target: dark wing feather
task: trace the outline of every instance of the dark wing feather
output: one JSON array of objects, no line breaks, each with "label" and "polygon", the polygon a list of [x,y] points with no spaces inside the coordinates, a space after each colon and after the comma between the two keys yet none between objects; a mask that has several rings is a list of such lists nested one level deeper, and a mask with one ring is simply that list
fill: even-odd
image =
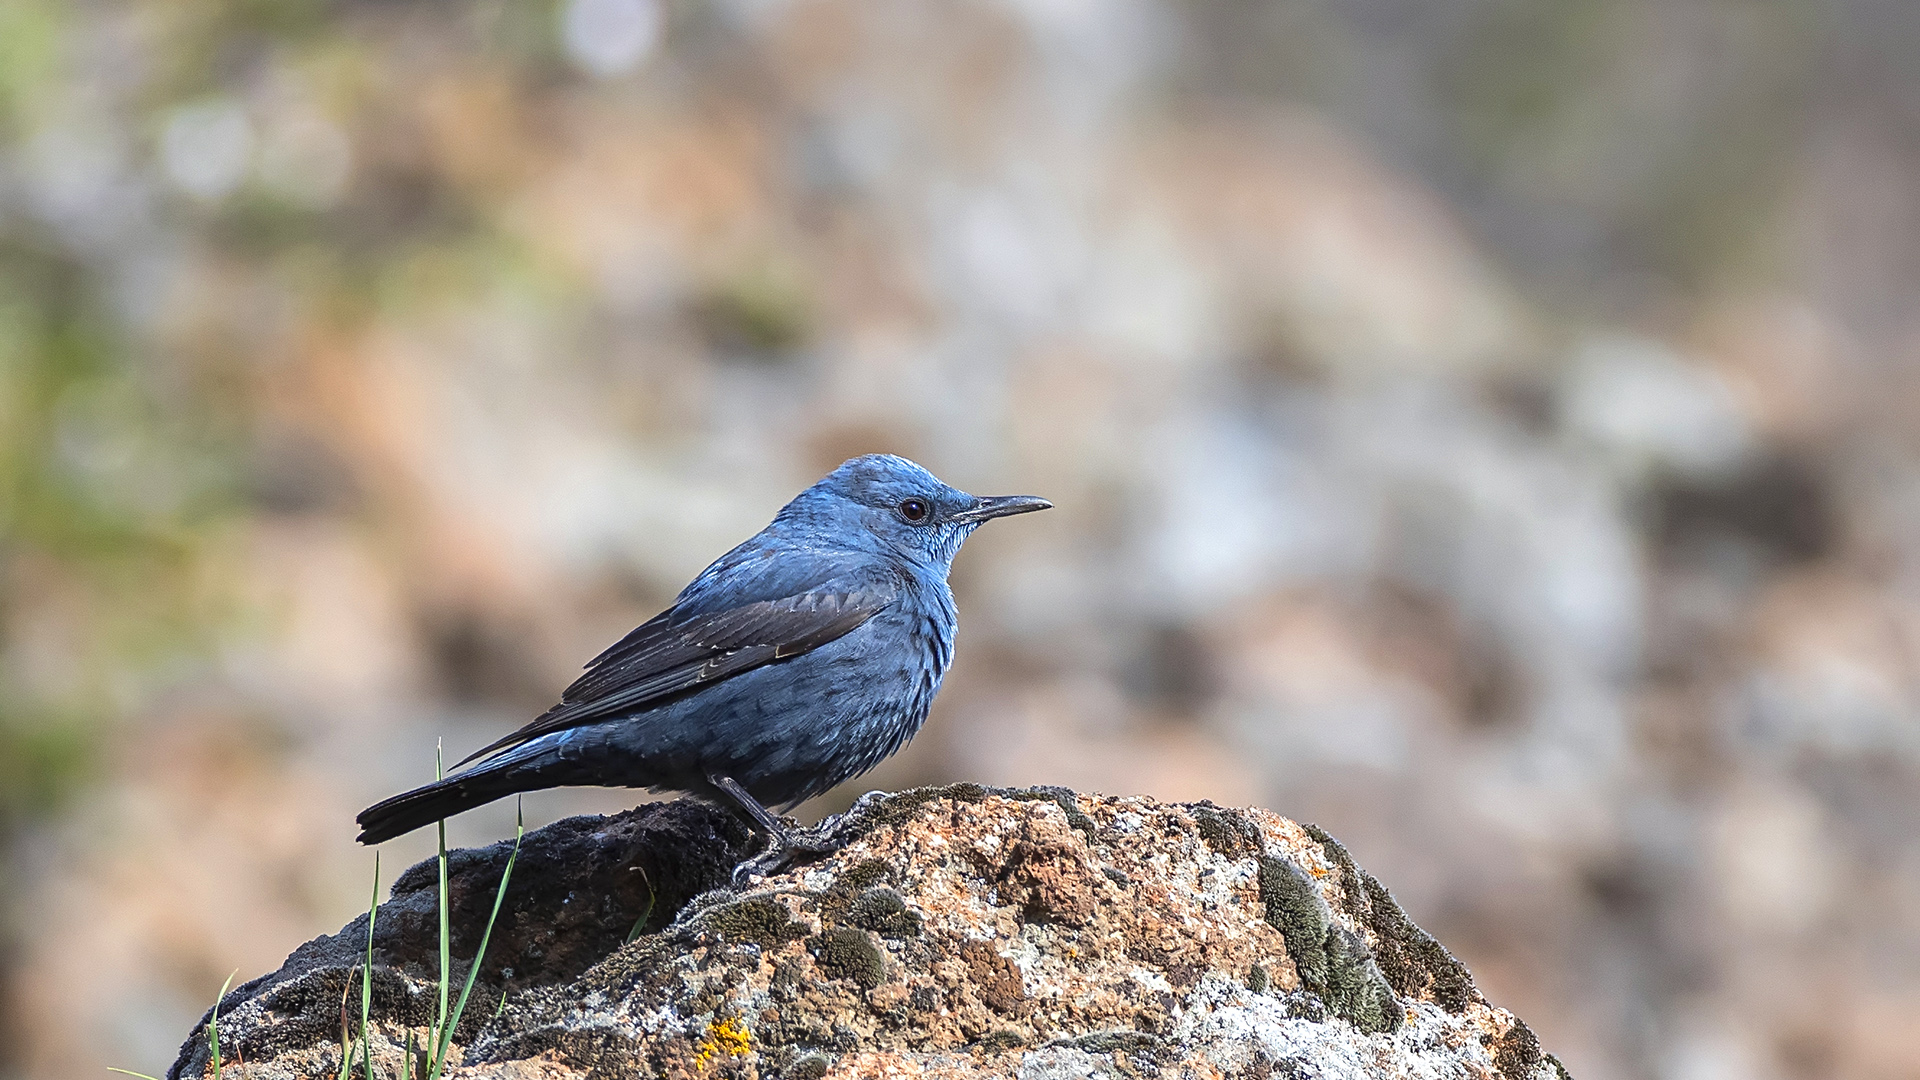
[{"label": "dark wing feather", "polygon": [[640,626],[594,660],[585,672],[563,692],[561,702],[527,725],[463,759],[460,765],[547,734],[642,708],[764,664],[802,654],[849,633],[893,602],[898,589],[889,581],[828,582],[798,594],[690,615],[675,607]]}]

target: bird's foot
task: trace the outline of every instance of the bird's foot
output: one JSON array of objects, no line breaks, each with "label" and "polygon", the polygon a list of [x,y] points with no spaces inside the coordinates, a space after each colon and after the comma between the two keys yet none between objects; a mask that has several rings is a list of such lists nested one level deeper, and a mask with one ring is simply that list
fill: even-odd
[{"label": "bird's foot", "polygon": [[769,812],[759,823],[771,842],[760,854],[738,865],[733,876],[734,888],[747,887],[754,879],[780,873],[795,865],[838,852],[873,827],[875,816],[883,811],[893,795],[874,790],[864,795],[846,811],[826,817],[811,827],[800,828],[789,819],[777,819]]},{"label": "bird's foot", "polygon": [[810,828],[801,828],[794,819],[774,815],[730,776],[714,774],[708,778],[714,789],[731,800],[769,840],[767,848],[753,858],[738,865],[733,876],[735,888],[748,884],[756,877],[765,877],[782,871],[807,857],[817,857],[837,851],[845,842],[836,838],[836,827],[843,814],[830,817]]},{"label": "bird's foot", "polygon": [[732,875],[734,888],[742,888],[752,884],[754,880],[778,874],[799,863],[809,861],[838,851],[843,845],[826,827],[828,821],[809,829],[792,829],[783,827],[778,833],[770,834],[767,846],[757,855],[739,864]]}]

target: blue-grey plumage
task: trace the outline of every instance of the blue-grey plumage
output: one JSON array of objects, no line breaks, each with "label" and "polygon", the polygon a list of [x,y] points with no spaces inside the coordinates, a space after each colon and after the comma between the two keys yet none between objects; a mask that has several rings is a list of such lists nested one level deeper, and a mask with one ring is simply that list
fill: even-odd
[{"label": "blue-grey plumage", "polygon": [[673,605],[601,654],[545,715],[467,758],[473,766],[362,811],[360,841],[373,844],[509,794],[557,786],[597,785],[685,791],[732,803],[781,839],[780,828],[762,804],[786,807],[867,771],[901,748],[921,727],[953,656],[958,616],[946,577],[965,538],[988,519],[1050,507],[1034,496],[976,497],[945,485],[912,461],[888,454],[852,459],[790,501],[766,528],[717,560],[685,587]]}]

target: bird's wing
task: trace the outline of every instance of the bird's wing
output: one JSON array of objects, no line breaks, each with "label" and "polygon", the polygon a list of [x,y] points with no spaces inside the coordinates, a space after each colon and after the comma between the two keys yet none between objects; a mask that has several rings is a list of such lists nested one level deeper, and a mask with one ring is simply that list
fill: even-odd
[{"label": "bird's wing", "polygon": [[687,599],[638,627],[590,663],[586,671],[563,692],[561,702],[524,727],[468,756],[460,765],[550,733],[660,703],[669,698],[757,667],[804,653],[851,632],[895,601],[899,588],[891,575],[862,574],[826,580],[791,594],[721,606],[706,601],[690,612]]}]

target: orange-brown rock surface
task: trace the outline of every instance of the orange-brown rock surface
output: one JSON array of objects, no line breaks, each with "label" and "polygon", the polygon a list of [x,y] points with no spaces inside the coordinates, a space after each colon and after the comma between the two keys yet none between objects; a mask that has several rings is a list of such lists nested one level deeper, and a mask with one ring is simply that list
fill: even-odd
[{"label": "orange-brown rock surface", "polygon": [[[1553,1080],[1566,1074],[1515,1016],[1486,1002],[1463,966],[1413,923],[1331,836],[1265,811],[1076,794],[1060,789],[994,789],[959,785],[869,797],[818,830],[838,846],[832,854],[768,875],[732,873],[750,841],[724,813],[691,801],[646,806],[608,818],[573,818],[527,836],[467,1019],[457,1034],[457,1077],[705,1076],[754,1077],[1442,1077]],[[297,950],[281,970],[236,989],[220,1006],[224,1059],[256,1078],[339,1075],[343,1014],[355,1017],[365,918]],[[437,1002],[435,869],[427,862],[402,875],[375,929],[374,1058],[377,1073],[398,1076],[409,1032],[418,1046]],[[452,857],[455,971],[465,972],[508,851],[498,845]],[[169,1077],[201,1077],[208,1061],[203,1027],[185,1046]]]}]

